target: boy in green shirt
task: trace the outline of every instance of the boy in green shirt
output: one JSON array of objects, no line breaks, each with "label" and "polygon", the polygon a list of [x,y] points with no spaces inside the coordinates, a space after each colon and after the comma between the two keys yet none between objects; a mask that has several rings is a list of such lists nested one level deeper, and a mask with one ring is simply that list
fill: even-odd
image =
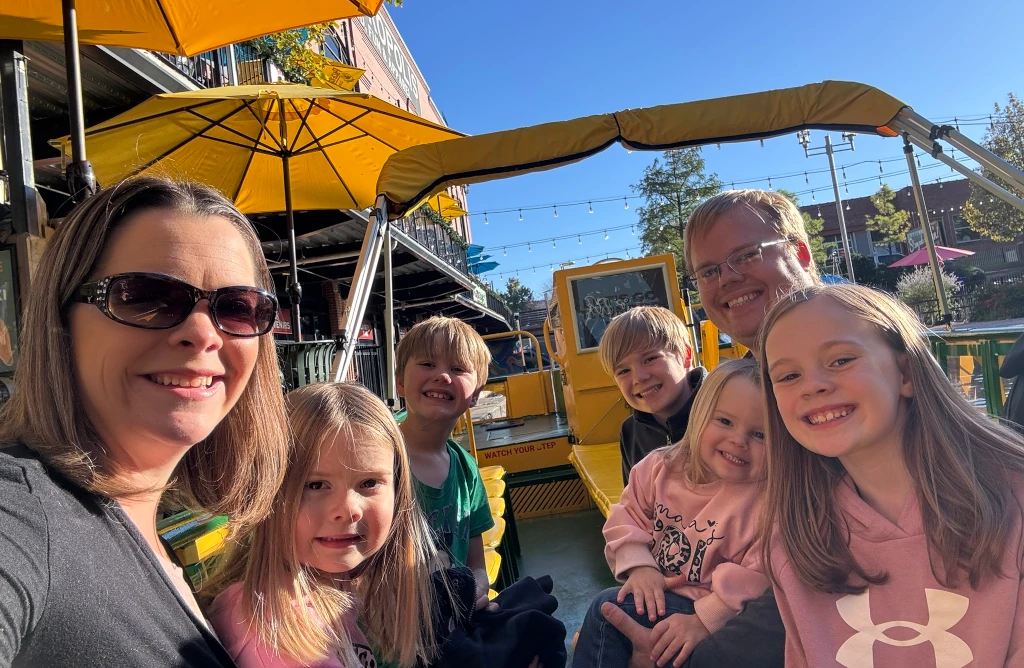
[{"label": "boy in green shirt", "polygon": [[458,419],[476,402],[487,379],[490,353],[482,338],[466,323],[453,318],[433,317],[414,326],[400,342],[396,352],[396,382],[399,395],[405,398],[407,416],[400,426],[405,440],[419,503],[434,533],[440,549],[450,555],[454,565],[467,566],[473,570],[477,585],[477,608],[486,607],[488,600],[488,580],[486,572],[482,534],[494,526],[483,482],[473,458],[449,437]]}]

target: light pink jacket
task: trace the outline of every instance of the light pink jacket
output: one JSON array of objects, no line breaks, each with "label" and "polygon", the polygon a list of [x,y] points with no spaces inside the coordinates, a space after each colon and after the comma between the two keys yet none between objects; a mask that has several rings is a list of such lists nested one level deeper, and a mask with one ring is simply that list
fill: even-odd
[{"label": "light pink jacket", "polygon": [[667,579],[667,585],[672,591],[695,601],[696,614],[707,629],[713,633],[740,611],[744,603],[763,594],[769,586],[769,581],[761,571],[755,543],[762,495],[759,484],[719,482],[701,485],[689,484],[678,464],[673,467],[666,465],[664,448],[651,453],[633,468],[619,503],[612,507],[604,529],[606,544],[605,556],[616,578],[623,582],[631,568],[646,566],[658,568]]}]

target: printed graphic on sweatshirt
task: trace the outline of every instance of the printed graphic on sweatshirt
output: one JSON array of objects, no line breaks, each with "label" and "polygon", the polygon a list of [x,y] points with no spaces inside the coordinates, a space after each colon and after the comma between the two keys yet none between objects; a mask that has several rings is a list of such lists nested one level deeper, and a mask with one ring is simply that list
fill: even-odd
[{"label": "printed graphic on sweatshirt", "polygon": [[[678,528],[685,522],[683,516],[671,514],[663,504],[657,503],[654,519],[654,531],[661,534],[661,539],[654,553],[655,558],[662,572],[681,576],[689,563],[687,582],[700,582],[702,569],[707,548],[716,540],[721,540],[722,536],[716,535],[715,531],[719,526],[716,520],[707,520],[703,528],[698,527],[697,521],[692,521],[682,529]],[[691,528],[699,535],[696,548],[692,548],[690,541],[683,531]]]},{"label": "printed graphic on sweatshirt", "polygon": [[378,668],[378,664],[372,652],[371,648],[356,642],[353,647],[354,650],[362,668]]},{"label": "printed graphic on sweatshirt", "polygon": [[[924,592],[928,611],[928,624],[905,621],[874,622],[871,617],[869,590],[859,595],[848,595],[838,600],[836,606],[843,621],[857,632],[841,646],[836,656],[836,662],[847,668],[874,668],[873,649],[875,641],[897,647],[911,647],[927,642],[932,645],[936,668],[963,668],[973,661],[973,653],[968,644],[948,630],[954,626],[966,615],[970,599],[951,592],[926,588]],[[894,628],[905,628],[915,631],[919,634],[910,640],[896,640],[886,635],[886,631]]]}]

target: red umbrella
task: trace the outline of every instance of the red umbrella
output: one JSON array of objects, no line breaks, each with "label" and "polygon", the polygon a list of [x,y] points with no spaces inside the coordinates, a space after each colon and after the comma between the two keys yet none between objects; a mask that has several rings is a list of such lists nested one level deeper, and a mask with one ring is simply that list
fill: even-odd
[{"label": "red umbrella", "polygon": [[[923,247],[889,265],[891,267],[904,267],[929,264],[927,247]],[[965,256],[973,255],[974,252],[960,249],[940,246],[935,246],[936,254],[939,260],[949,260]]]}]

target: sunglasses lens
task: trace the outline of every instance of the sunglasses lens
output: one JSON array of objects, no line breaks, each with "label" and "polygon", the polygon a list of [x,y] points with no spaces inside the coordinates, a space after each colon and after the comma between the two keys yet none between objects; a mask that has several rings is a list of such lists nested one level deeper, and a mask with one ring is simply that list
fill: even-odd
[{"label": "sunglasses lens", "polygon": [[172,327],[185,319],[193,307],[193,301],[187,286],[175,281],[156,277],[138,276],[126,276],[111,282],[108,288],[107,306],[110,314],[120,321],[143,328],[165,328]]},{"label": "sunglasses lens", "polygon": [[252,336],[264,334],[272,328],[276,314],[276,306],[272,298],[255,290],[240,288],[233,288],[218,293],[215,306],[216,320],[225,333],[237,336]]}]

